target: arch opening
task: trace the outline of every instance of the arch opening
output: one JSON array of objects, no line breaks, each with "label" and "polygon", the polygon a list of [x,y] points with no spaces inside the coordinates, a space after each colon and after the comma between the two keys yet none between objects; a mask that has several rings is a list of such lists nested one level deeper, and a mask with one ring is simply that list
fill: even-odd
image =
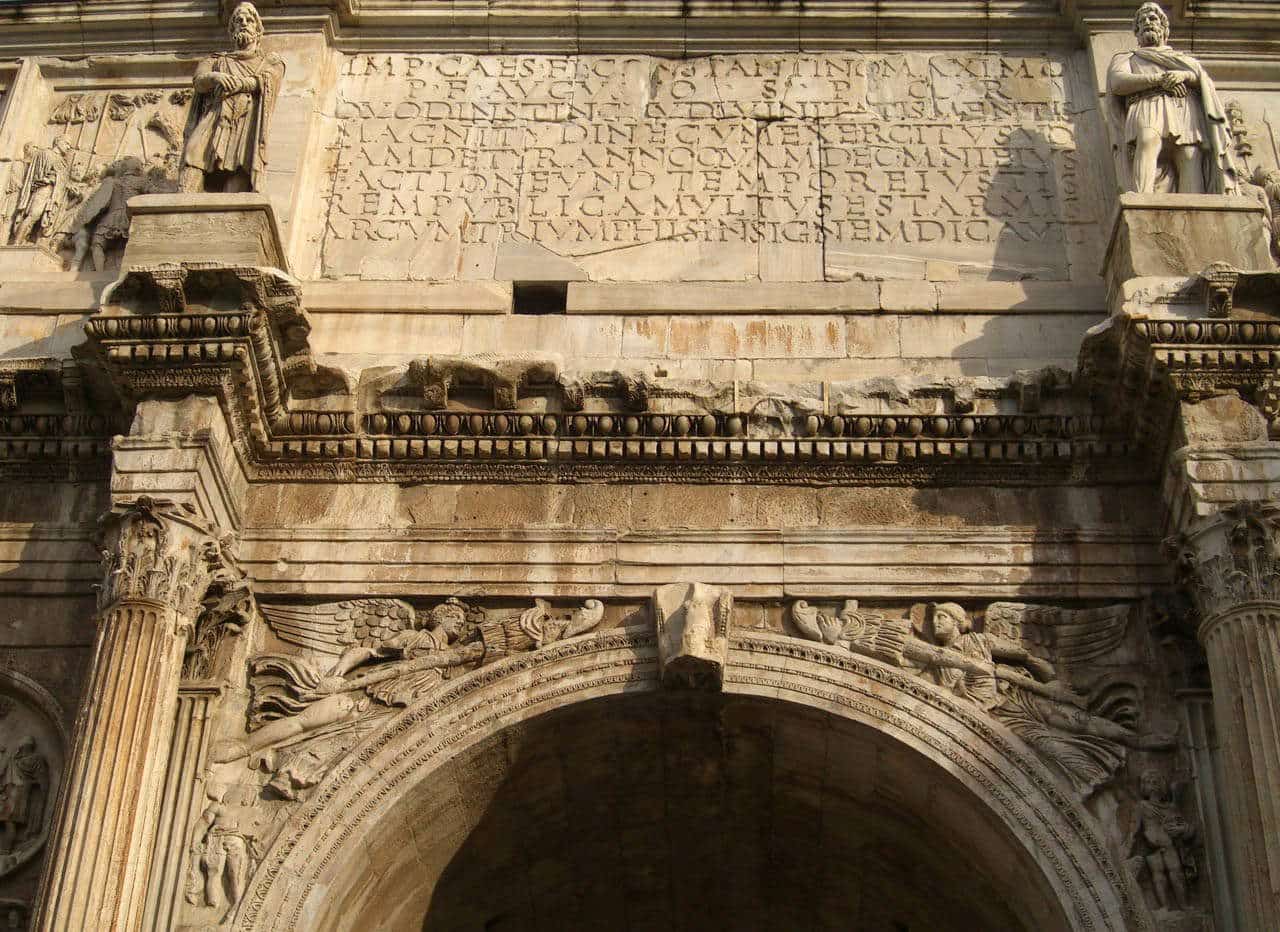
[{"label": "arch opening", "polygon": [[400,794],[335,871],[315,914],[315,928],[511,932],[554,930],[913,930],[1064,929],[1070,925],[1044,875],[1003,822],[946,769],[881,731],[825,711],[758,696],[651,691],[587,699],[509,726],[474,744]]}]

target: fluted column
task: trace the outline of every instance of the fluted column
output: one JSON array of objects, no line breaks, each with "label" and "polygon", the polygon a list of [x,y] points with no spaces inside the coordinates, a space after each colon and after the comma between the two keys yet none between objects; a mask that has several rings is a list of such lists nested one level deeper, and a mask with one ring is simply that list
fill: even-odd
[{"label": "fluted column", "polygon": [[138,928],[144,908],[161,792],[175,721],[179,677],[187,638],[211,584],[220,584],[235,576],[215,531],[189,511],[171,503],[141,498],[113,510],[104,521],[103,558],[104,575],[99,595],[98,631],[92,667],[78,716],[75,743],[59,803],[35,928],[42,930],[122,930]]},{"label": "fluted column", "polygon": [[1222,758],[1222,792],[1226,806],[1226,841],[1238,872],[1235,888],[1242,901],[1239,905],[1245,928],[1262,932],[1280,929],[1280,537],[1280,507],[1265,502],[1240,503],[1196,522],[1184,540],[1179,559],[1183,580],[1199,611],[1198,636],[1206,651],[1213,693],[1214,717]]}]

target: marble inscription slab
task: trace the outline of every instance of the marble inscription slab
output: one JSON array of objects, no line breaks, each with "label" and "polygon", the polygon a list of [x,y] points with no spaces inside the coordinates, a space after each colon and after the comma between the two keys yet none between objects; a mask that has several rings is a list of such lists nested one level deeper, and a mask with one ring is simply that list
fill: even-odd
[{"label": "marble inscription slab", "polygon": [[547,268],[547,277],[601,280],[846,280],[852,278],[923,278],[926,260],[954,264],[961,278],[1058,280],[1096,275],[1096,182],[1081,152],[1078,108],[1072,108],[1067,62],[1050,56],[843,53],[814,55],[731,55],[677,61],[636,56],[351,55],[344,60],[337,93],[325,191],[320,275],[340,277],[435,279],[528,277],[529,266]]}]

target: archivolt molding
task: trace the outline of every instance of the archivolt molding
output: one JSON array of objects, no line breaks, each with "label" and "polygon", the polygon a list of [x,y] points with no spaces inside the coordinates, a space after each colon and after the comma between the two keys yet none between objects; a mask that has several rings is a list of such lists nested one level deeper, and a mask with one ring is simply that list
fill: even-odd
[{"label": "archivolt molding", "polygon": [[[1069,923],[1077,929],[1150,929],[1150,915],[1109,852],[1097,828],[1065,786],[1011,732],[923,681],[870,659],[791,637],[731,630],[723,688],[726,693],[770,697],[835,714],[893,736],[962,780],[1025,846],[1057,893]],[[647,625],[581,636],[485,666],[424,697],[390,719],[343,758],[288,820],[256,870],[233,924],[243,930],[298,928],[313,896],[346,861],[349,849],[395,796],[422,781],[466,748],[511,725],[591,698],[661,689],[655,634]]]}]

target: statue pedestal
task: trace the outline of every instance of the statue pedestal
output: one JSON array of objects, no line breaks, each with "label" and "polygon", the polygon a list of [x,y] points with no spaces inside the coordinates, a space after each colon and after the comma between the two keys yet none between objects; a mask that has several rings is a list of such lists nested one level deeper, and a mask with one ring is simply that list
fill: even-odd
[{"label": "statue pedestal", "polygon": [[1245,197],[1214,195],[1142,194],[1122,193],[1102,270],[1111,294],[1119,293],[1119,286],[1128,279],[1139,277],[1188,277],[1198,275],[1212,262],[1222,262],[1240,270],[1268,270],[1275,266],[1270,250],[1270,233],[1262,203]]},{"label": "statue pedestal", "polygon": [[219,193],[142,195],[129,199],[127,206],[131,221],[128,241],[121,264],[121,274],[137,267],[180,262],[212,262],[220,264],[288,269],[279,231],[269,199],[258,193],[223,194]]}]

